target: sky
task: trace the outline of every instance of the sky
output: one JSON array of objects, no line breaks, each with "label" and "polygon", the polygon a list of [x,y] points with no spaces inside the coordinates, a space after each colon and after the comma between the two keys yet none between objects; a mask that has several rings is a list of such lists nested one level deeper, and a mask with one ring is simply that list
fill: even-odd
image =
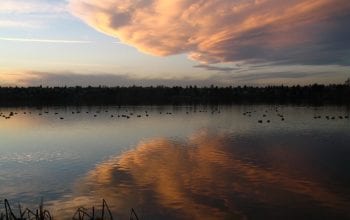
[{"label": "sky", "polygon": [[257,85],[286,85],[322,83],[322,84],[343,83],[350,75],[350,0],[212,0],[109,0],[0,0],[0,86],[60,86],[91,85],[122,86],[139,85],[144,86],[157,85],[178,86],[194,85],[205,86],[213,84],[218,86]]}]

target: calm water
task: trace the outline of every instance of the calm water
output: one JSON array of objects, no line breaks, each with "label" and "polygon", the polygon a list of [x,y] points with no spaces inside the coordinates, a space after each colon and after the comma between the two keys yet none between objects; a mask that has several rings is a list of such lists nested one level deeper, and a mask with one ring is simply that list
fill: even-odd
[{"label": "calm water", "polygon": [[[142,219],[350,219],[350,120],[344,117],[350,114],[346,107],[294,107],[256,106],[214,107],[129,107],[55,108],[34,109],[26,108],[4,108],[0,110],[6,117],[11,112],[18,113],[9,119],[0,118],[0,199],[9,198],[14,205],[19,202],[33,208],[43,196],[47,208],[51,210],[56,219],[70,219],[78,207],[99,206],[102,198],[106,199],[116,219],[128,219],[132,207]],[[130,118],[118,117],[127,114]]]}]

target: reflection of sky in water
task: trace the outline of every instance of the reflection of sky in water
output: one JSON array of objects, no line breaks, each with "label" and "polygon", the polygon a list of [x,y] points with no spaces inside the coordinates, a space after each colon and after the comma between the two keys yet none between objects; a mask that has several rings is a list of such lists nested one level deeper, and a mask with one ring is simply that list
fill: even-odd
[{"label": "reflection of sky in water", "polygon": [[[213,133],[203,130],[194,133],[186,142],[181,142],[162,138],[143,141],[134,149],[99,164],[83,178],[76,182],[76,190],[73,194],[73,198],[66,200],[54,202],[55,206],[64,210],[68,207],[75,207],[83,203],[88,207],[92,205],[91,201],[97,201],[101,198],[107,199],[113,208],[114,212],[122,218],[132,206],[148,218],[174,218],[197,219],[239,218],[250,217],[283,218],[287,211],[296,218],[306,214],[319,216],[345,215],[350,204],[349,191],[346,185],[341,186],[337,183],[327,182],[315,172],[317,165],[310,161],[307,155],[303,158],[293,154],[282,162],[281,157],[288,155],[294,150],[271,148],[264,156],[265,164],[246,155],[242,157],[235,149],[249,146],[239,146],[240,141],[230,140],[225,134]],[[291,145],[279,147],[295,147]]]},{"label": "reflection of sky in water", "polygon": [[[348,145],[350,138],[350,120],[340,120],[328,121],[324,119],[312,119],[318,115],[347,115],[348,111],[344,108],[328,107],[320,108],[286,107],[278,110],[286,118],[282,122],[272,106],[237,106],[233,107],[221,107],[221,113],[201,112],[205,107],[198,108],[195,113],[189,108],[163,108],[152,107],[128,109],[128,113],[143,114],[148,111],[149,117],[125,119],[109,116],[126,113],[125,108],[80,109],[80,115],[70,113],[77,109],[48,109],[49,113],[40,116],[37,114],[48,110],[33,110],[31,115],[18,114],[11,120],[0,119],[0,194],[16,201],[20,200],[28,203],[37,202],[40,196],[44,196],[54,210],[67,210],[69,217],[73,212],[70,208],[83,205],[89,206],[98,204],[101,198],[105,198],[118,216],[127,217],[130,207],[135,208],[139,214],[147,219],[162,218],[193,218],[197,219],[234,218],[282,218],[287,215],[296,218],[308,216],[321,217],[348,217],[350,176],[347,171],[350,166],[347,157],[350,152]],[[258,124],[257,119],[272,120],[270,124]],[[247,111],[255,111],[250,118],[241,114]],[[92,116],[96,111],[101,111],[96,118]],[[14,111],[14,109],[2,109],[2,112]],[[18,112],[29,111],[15,109]],[[60,115],[66,119],[59,120]],[[166,115],[167,111],[174,114]],[[262,114],[268,115],[265,119]]]}]

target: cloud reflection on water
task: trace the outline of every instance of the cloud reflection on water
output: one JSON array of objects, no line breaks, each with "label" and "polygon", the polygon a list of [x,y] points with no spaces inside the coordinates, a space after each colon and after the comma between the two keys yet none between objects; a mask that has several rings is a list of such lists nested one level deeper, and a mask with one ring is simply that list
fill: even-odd
[{"label": "cloud reflection on water", "polygon": [[107,200],[117,217],[127,218],[129,208],[135,208],[141,216],[146,216],[150,219],[160,218],[193,219],[244,219],[248,217],[244,206],[261,206],[272,209],[277,207],[304,208],[312,203],[311,208],[326,207],[330,210],[344,212],[350,204],[339,195],[316,181],[311,181],[301,177],[297,178],[289,173],[288,170],[268,169],[246,160],[235,152],[235,148],[241,146],[234,146],[230,137],[225,134],[212,133],[206,130],[201,130],[189,137],[186,142],[162,138],[141,141],[136,148],[121,155],[112,158],[98,165],[76,184],[76,191],[73,196],[63,201],[54,202],[55,207],[62,210],[73,207],[84,206],[89,207],[102,198]]}]

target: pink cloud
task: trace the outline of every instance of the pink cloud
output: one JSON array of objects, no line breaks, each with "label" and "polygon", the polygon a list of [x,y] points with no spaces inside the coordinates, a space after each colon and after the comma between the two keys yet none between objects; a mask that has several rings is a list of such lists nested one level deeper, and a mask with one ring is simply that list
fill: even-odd
[{"label": "pink cloud", "polygon": [[[228,62],[241,60],[248,61],[269,61],[312,64],[319,63],[336,63],[343,62],[345,54],[343,50],[348,51],[350,43],[342,37],[350,35],[344,26],[350,23],[346,21],[350,16],[350,3],[346,0],[292,0],[288,1],[268,0],[176,0],[169,1],[154,0],[70,0],[70,8],[73,14],[77,16],[94,28],[104,33],[118,38],[123,42],[133,46],[143,52],[154,55],[161,56],[183,53],[187,53],[192,59],[208,63]],[[317,54],[319,50],[328,52]],[[315,57],[309,58],[314,53]]]}]

